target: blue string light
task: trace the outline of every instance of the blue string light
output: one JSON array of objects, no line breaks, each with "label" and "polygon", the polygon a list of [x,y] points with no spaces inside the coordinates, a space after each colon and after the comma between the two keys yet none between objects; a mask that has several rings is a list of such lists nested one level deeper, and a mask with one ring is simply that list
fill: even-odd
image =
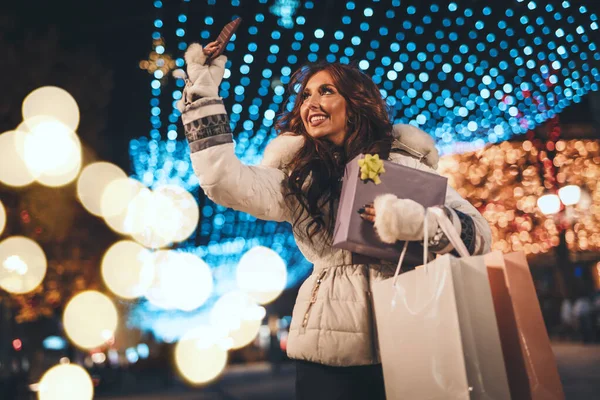
[{"label": "blue string light", "polygon": [[[354,62],[378,84],[382,96],[390,107],[394,122],[413,124],[430,133],[437,141],[441,153],[452,152],[456,147],[473,146],[499,142],[532,129],[574,102],[578,102],[590,91],[598,91],[600,75],[595,63],[600,60],[597,37],[598,17],[585,6],[575,6],[566,1],[549,5],[531,0],[469,8],[471,2],[464,0],[415,7],[399,0],[364,2],[340,1],[339,16],[321,25],[324,16],[332,15],[327,2],[282,0],[274,1],[259,0],[252,18],[246,19],[247,33],[236,35],[227,48],[228,61],[219,94],[230,111],[231,126],[236,133],[236,155],[246,164],[258,164],[265,147],[274,136],[273,124],[282,108],[290,109],[291,103],[285,103],[285,88],[293,72],[304,62],[324,59],[344,63]],[[187,146],[177,133],[178,112],[172,107],[181,96],[184,81],[155,73],[151,79],[150,136],[130,142],[130,151],[135,176],[149,186],[170,182],[196,191],[197,181],[190,166]],[[215,268],[233,264],[250,242],[276,246],[266,230],[275,228],[282,238],[276,250],[287,260],[290,271],[302,271],[297,280],[309,268],[295,247],[289,228],[255,220],[246,214],[227,210],[206,200],[199,229],[202,246],[193,249]],[[189,26],[186,0],[171,22],[162,16],[162,2],[155,0],[154,41],[162,38],[164,26],[169,30],[169,51],[178,55],[175,61],[176,68],[184,67],[183,50],[187,47],[186,36],[204,43],[213,38],[224,21],[217,17],[217,7],[206,7],[198,31]],[[235,15],[239,2],[219,5],[219,15]],[[153,50],[160,54],[167,54],[162,43]],[[217,4],[214,0],[206,0],[209,6]],[[247,238],[243,246],[239,245],[241,237]],[[238,249],[227,254],[227,249]],[[171,43],[177,43],[177,52]]]}]

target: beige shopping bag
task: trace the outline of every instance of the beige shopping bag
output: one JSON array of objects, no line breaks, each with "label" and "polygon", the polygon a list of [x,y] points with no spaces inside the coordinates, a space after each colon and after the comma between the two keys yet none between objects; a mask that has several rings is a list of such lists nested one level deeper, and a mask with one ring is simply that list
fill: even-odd
[{"label": "beige shopping bag", "polygon": [[489,276],[506,367],[512,398],[527,400],[561,400],[565,398],[555,358],[545,326],[530,270],[524,252],[506,253],[492,252],[485,256]]},{"label": "beige shopping bag", "polygon": [[[504,400],[511,399],[486,267],[483,256],[470,257],[464,245],[443,213],[428,209],[435,214],[454,246],[464,257],[456,258],[450,255],[441,256],[419,268],[398,276],[403,256],[398,265],[395,277],[373,284],[373,297],[379,347],[382,362],[387,400],[411,399],[419,400],[484,399]],[[424,246],[424,258],[428,247]]]}]

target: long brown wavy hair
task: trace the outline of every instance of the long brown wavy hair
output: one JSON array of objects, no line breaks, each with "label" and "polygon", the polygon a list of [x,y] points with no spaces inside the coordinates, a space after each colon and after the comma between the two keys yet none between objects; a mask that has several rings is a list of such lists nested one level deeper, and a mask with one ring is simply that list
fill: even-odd
[{"label": "long brown wavy hair", "polygon": [[[321,231],[326,230],[331,238],[334,221],[333,211],[335,201],[340,198],[341,180],[347,162],[362,153],[377,154],[383,159],[388,159],[392,142],[392,125],[387,106],[374,82],[354,65],[348,65],[337,63],[318,63],[304,66],[293,74],[289,83],[290,101],[294,101],[291,111],[284,112],[274,126],[278,134],[288,132],[304,136],[306,142],[288,165],[287,195],[297,199],[300,206],[293,223],[295,227],[299,224],[310,219],[305,232],[311,241]],[[323,139],[314,139],[307,133],[300,114],[300,109],[303,102],[302,94],[309,79],[321,70],[329,73],[337,90],[346,99],[347,134],[341,148]]]}]

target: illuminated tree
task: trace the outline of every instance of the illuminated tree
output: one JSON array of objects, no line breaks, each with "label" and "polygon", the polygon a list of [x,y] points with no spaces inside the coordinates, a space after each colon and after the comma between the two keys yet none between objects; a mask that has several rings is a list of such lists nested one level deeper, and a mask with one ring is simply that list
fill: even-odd
[{"label": "illuminated tree", "polygon": [[[546,253],[559,244],[559,229],[555,218],[543,215],[537,207],[537,199],[549,189],[544,186],[544,164],[540,160],[540,151],[530,140],[520,142],[505,142],[487,147],[478,151],[457,155],[443,157],[440,163],[440,172],[448,177],[451,185],[481,211],[492,227],[494,249],[506,252],[523,250],[528,254]],[[600,251],[600,184],[598,180],[600,173],[600,140],[560,140],[556,142],[553,165],[556,170],[556,181],[561,186],[573,184],[582,188],[583,200],[575,207],[574,212],[567,215],[566,238],[570,251]]]}]

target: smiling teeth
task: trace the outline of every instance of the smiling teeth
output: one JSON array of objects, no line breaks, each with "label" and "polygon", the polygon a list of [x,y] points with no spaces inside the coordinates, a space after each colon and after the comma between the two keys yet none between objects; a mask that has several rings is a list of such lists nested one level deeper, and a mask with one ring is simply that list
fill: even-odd
[{"label": "smiling teeth", "polygon": [[317,121],[324,120],[327,118],[324,116],[313,116],[315,117],[311,117],[310,122],[313,123]]}]

